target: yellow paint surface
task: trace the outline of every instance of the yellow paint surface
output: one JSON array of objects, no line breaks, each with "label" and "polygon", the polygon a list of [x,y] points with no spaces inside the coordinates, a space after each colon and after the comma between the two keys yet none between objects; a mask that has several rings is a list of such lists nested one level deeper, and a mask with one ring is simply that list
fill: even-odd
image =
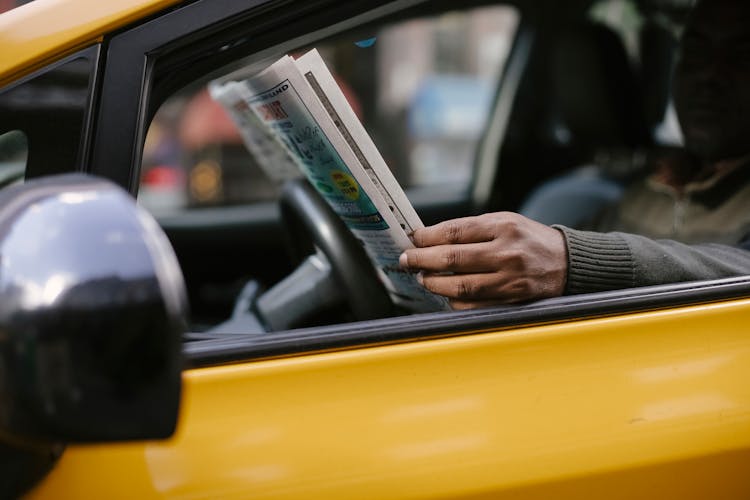
[{"label": "yellow paint surface", "polygon": [[178,434],[166,442],[69,447],[55,469],[33,493],[30,498],[115,498],[273,498],[277,499],[536,498],[548,499],[750,498],[750,331],[750,300],[740,301],[379,347],[191,370],[184,374],[185,391]]},{"label": "yellow paint surface", "polygon": [[42,66],[101,40],[104,35],[164,8],[179,2],[181,0],[36,0],[0,15],[0,47],[4,47],[0,54],[0,86],[8,83],[37,69]]}]

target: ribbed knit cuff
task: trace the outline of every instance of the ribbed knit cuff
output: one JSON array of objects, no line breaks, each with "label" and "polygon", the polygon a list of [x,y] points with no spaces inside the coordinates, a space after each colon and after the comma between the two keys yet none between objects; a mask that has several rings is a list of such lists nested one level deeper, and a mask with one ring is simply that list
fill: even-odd
[{"label": "ribbed knit cuff", "polygon": [[576,294],[627,288],[634,286],[634,268],[631,251],[625,239],[617,233],[602,233],[576,230],[555,224],[553,227],[561,231],[565,237],[568,253],[568,271],[565,294]]}]

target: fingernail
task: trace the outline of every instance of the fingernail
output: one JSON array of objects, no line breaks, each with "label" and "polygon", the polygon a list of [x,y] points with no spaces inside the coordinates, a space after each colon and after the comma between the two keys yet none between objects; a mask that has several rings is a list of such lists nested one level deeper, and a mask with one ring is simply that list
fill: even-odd
[{"label": "fingernail", "polygon": [[408,258],[406,253],[404,252],[400,255],[399,260],[399,265],[403,268],[407,268],[408,266]]},{"label": "fingernail", "polygon": [[416,274],[416,279],[420,285],[424,285],[423,278],[423,274],[424,273],[420,272]]}]

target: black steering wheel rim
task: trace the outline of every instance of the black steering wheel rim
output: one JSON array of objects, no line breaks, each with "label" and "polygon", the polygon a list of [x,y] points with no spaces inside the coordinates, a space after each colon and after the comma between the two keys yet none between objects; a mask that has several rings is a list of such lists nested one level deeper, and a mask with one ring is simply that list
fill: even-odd
[{"label": "black steering wheel rim", "polygon": [[343,293],[355,319],[364,320],[381,318],[393,315],[394,307],[386,289],[376,272],[360,241],[353,235],[342,220],[306,179],[295,179],[286,182],[281,190],[280,205],[282,219],[290,237],[290,247],[294,258],[301,261],[305,256],[313,253],[315,246],[326,256],[333,270],[334,278],[343,289]]}]

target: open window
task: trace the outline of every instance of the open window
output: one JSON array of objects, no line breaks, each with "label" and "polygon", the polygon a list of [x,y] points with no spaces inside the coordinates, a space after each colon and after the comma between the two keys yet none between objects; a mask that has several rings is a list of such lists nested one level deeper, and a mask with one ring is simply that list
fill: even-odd
[{"label": "open window", "polygon": [[[321,53],[343,92],[375,142],[390,168],[428,224],[443,218],[465,215],[474,178],[473,162],[502,81],[505,66],[520,25],[521,11],[515,6],[503,3],[461,6],[439,6],[424,11],[409,9],[332,35],[303,37],[302,42],[291,42],[234,61],[183,84],[164,99],[152,119],[145,139],[139,181],[138,201],[161,219],[180,255],[188,283],[197,329],[213,326],[231,314],[249,282],[257,293],[264,292],[292,270],[276,205],[280,187],[264,174],[262,162],[273,160],[252,155],[244,145],[240,133],[220,104],[209,96],[208,84],[231,73],[253,74],[286,53],[300,54],[313,47]],[[310,324],[342,323],[352,318],[340,313],[326,312]]]},{"label": "open window", "polygon": [[[157,214],[179,255],[188,284],[194,315],[194,338],[211,338],[203,332],[230,315],[248,282],[269,287],[291,271],[275,201],[277,193],[254,166],[231,127],[209,127],[196,108],[215,107],[204,92],[207,82],[249,65],[261,68],[281,55],[317,46],[356,102],[364,122],[426,223],[472,213],[473,209],[516,209],[537,184],[576,165],[590,151],[573,141],[569,123],[564,121],[547,64],[562,32],[583,22],[618,24],[630,11],[608,6],[552,6],[546,3],[490,4],[483,2],[457,6],[446,2],[400,2],[387,7],[353,3],[333,10],[323,3],[301,7],[287,18],[271,5],[216,14],[196,31],[180,34],[179,22],[167,22],[158,35],[149,24],[113,40],[111,52],[150,54],[141,126],[133,123],[130,133],[143,135],[144,153],[123,150],[116,159],[135,157],[142,169],[132,168],[124,184],[140,185],[139,200]],[[372,323],[347,324],[346,316],[301,330],[251,339],[235,337],[242,353],[220,354],[228,344],[212,343],[191,347],[207,356],[247,356],[254,348],[263,353],[368,343],[375,339],[404,338],[575,318],[699,301],[711,296],[735,296],[745,294],[744,277],[715,283],[676,285],[557,299],[539,303],[479,312],[396,317]],[[440,99],[459,88],[472,95],[455,110]],[[173,20],[201,11],[203,4],[199,2],[174,12]],[[123,133],[113,125],[103,124],[103,139]],[[486,204],[474,207],[472,197],[480,190],[487,192]],[[125,76],[125,64],[104,77]],[[184,136],[183,119],[197,128]],[[104,96],[103,116],[114,101]],[[465,114],[482,102],[487,110]],[[663,112],[653,124],[664,125]]]},{"label": "open window", "polygon": [[[355,111],[374,140],[402,187],[449,189],[459,193],[468,192],[473,180],[473,162],[519,22],[519,10],[514,6],[499,4],[463,8],[374,22],[366,27],[274,53],[300,54],[313,46],[320,51]],[[239,133],[219,104],[208,95],[205,78],[197,80],[171,96],[162,104],[150,125],[143,152],[139,196],[141,203],[158,215],[193,208],[244,204],[274,200],[279,191],[257,165],[259,159],[252,156],[244,146]],[[251,57],[241,63],[234,62],[231,67],[245,64],[251,68],[261,68],[257,58]],[[261,61],[271,61],[274,57],[265,53]]]}]

